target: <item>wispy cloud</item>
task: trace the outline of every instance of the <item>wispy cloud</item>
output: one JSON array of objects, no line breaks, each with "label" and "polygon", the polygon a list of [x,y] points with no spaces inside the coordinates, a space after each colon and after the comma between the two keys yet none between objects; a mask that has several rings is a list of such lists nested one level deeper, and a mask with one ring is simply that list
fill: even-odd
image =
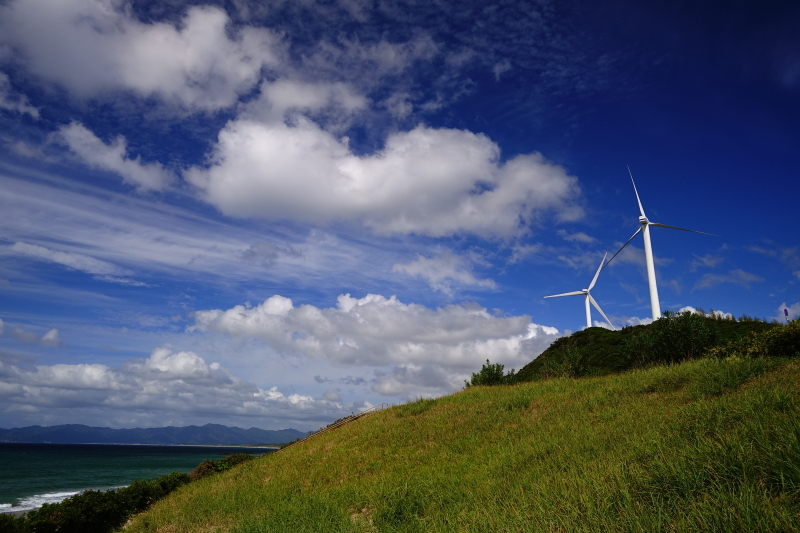
[{"label": "wispy cloud", "polygon": [[39,119],[39,111],[36,107],[31,106],[26,96],[13,90],[8,75],[0,71],[0,109],[4,109],[22,114],[27,114],[35,119]]},{"label": "wispy cloud", "polygon": [[712,288],[724,283],[728,283],[740,286],[749,289],[751,284],[764,282],[764,278],[755,274],[749,273],[740,269],[730,270],[727,274],[704,274],[701,278],[695,285],[693,290]]},{"label": "wispy cloud", "polygon": [[558,230],[557,234],[565,240],[572,242],[577,242],[587,244],[591,244],[599,241],[595,238],[590,236],[582,232],[570,233],[562,229],[563,230]]},{"label": "wispy cloud", "polygon": [[416,260],[406,264],[394,264],[391,271],[401,273],[411,276],[420,277],[428,281],[431,287],[446,294],[452,294],[455,287],[462,286],[495,289],[497,285],[492,279],[478,279],[473,275],[471,262],[467,259],[449,252],[445,252],[433,257],[418,256]]},{"label": "wispy cloud", "polygon": [[[47,347],[59,347],[63,345],[58,329],[51,329],[41,336],[39,336],[32,332],[18,327],[13,328],[8,335],[22,342],[36,344]],[[4,333],[3,332],[2,324],[0,324],[0,334]]]},{"label": "wispy cloud", "polygon": [[139,157],[131,159],[127,152],[125,137],[119,136],[107,145],[80,123],[74,122],[59,129],[59,135],[72,151],[79,156],[84,163],[91,167],[115,173],[122,177],[125,183],[133,185],[141,191],[154,190],[161,190],[174,179],[173,175],[164,169],[160,163],[156,162],[143,164]]},{"label": "wispy cloud", "polygon": [[694,255],[695,259],[691,262],[691,270],[694,271],[701,267],[706,267],[713,268],[721,264],[724,260],[724,258],[720,256],[715,256],[711,254],[706,254],[708,255],[702,256]]}]

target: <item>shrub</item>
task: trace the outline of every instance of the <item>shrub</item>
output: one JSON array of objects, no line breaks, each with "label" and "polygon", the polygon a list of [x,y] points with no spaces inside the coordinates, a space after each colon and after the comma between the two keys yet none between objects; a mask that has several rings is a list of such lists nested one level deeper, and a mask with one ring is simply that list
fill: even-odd
[{"label": "shrub", "polygon": [[719,358],[726,358],[734,356],[747,358],[764,357],[800,357],[800,320],[794,320],[786,325],[774,327],[765,331],[751,333],[721,346],[715,347],[708,351],[709,356]]},{"label": "shrub", "polygon": [[254,459],[255,457],[249,454],[243,453],[237,453],[225,457],[217,461],[209,460],[202,461],[193,471],[189,473],[189,478],[194,481],[215,473],[224,471],[244,462]]},{"label": "shrub", "polygon": [[716,344],[718,337],[716,322],[698,314],[686,312],[680,314],[665,312],[663,317],[653,322],[649,328],[626,339],[621,349],[622,356],[627,359],[629,364],[634,367],[662,363],[673,363],[701,357],[705,351]]},{"label": "shrub", "polygon": [[102,491],[88,490],[55,504],[46,504],[20,518],[0,518],[0,531],[14,533],[108,533],[120,527],[132,514],[146,510],[151,505],[190,480],[187,474],[176,472],[151,480],[136,480],[128,487],[116,490]]},{"label": "shrub", "polygon": [[465,388],[472,386],[485,385],[483,386],[504,385],[516,383],[516,376],[513,368],[509,373],[504,375],[504,365],[498,363],[492,364],[488,358],[479,373],[473,373],[470,381],[465,381]]}]

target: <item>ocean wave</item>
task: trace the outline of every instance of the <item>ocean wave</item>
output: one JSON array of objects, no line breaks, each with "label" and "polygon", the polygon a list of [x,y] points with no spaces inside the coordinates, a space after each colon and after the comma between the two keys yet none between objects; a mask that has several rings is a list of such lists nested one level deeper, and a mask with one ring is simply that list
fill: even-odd
[{"label": "ocean wave", "polygon": [[0,508],[0,512],[25,512],[40,508],[47,503],[58,503],[83,491],[64,491],[58,492],[48,493],[19,498],[15,504],[5,507],[6,503]]},{"label": "ocean wave", "polygon": [[28,512],[39,508],[46,504],[59,503],[70,497],[85,491],[86,490],[113,490],[126,487],[128,485],[120,485],[122,486],[107,487],[96,489],[88,489],[72,491],[65,491],[48,493],[19,498],[15,504],[0,504],[0,513],[7,513]]}]

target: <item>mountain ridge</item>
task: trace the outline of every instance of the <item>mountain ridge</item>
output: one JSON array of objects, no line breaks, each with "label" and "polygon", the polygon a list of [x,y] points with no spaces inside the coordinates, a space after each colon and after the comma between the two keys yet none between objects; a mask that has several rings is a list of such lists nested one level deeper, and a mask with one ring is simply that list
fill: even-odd
[{"label": "mountain ridge", "polygon": [[50,427],[34,426],[8,429],[0,428],[0,442],[11,443],[96,444],[141,444],[164,445],[232,445],[255,444],[280,444],[304,437],[309,433],[290,428],[279,430],[265,430],[253,427],[246,429],[218,424],[193,425],[180,427],[172,426],[153,428],[116,429],[105,427],[95,427],[79,424],[64,424]]}]

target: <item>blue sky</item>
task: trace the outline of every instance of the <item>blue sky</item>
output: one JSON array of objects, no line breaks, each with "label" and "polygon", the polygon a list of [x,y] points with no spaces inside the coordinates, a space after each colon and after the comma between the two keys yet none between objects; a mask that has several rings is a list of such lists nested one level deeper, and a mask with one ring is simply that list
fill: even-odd
[{"label": "blue sky", "polygon": [[[0,427],[73,423],[120,427],[222,423],[247,427],[313,429],[366,406],[453,393],[488,358],[519,370],[557,337],[585,326],[582,299],[542,297],[587,287],[605,252],[612,254],[638,229],[638,209],[626,166],[632,170],[645,209],[651,221],[712,233],[719,237],[652,228],[662,310],[694,308],[772,319],[800,315],[800,218],[797,213],[800,124],[800,46],[792,32],[800,20],[800,6],[792,2],[521,2],[486,3],[343,0],[331,2],[132,2],[120,0],[9,0],[0,9]],[[616,327],[646,322],[650,314],[642,242],[639,236],[602,273],[592,293]]]}]

